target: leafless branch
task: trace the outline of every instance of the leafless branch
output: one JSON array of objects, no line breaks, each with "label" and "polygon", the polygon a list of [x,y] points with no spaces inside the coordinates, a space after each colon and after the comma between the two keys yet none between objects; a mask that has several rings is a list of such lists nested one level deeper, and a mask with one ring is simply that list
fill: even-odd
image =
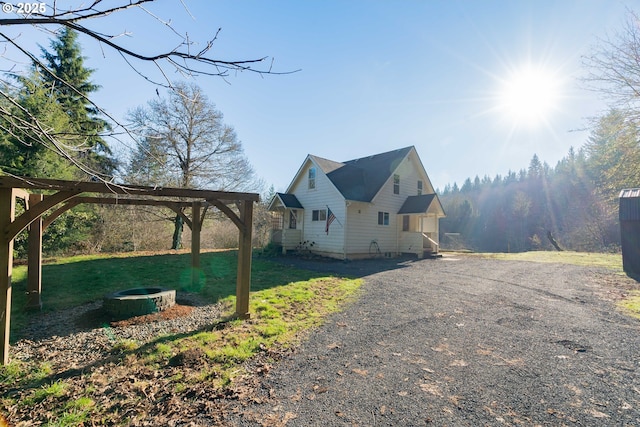
[{"label": "leafless branch", "polygon": [[613,107],[621,108],[627,111],[633,116],[640,116],[640,16],[632,10],[628,10],[627,20],[622,30],[609,37],[600,39],[590,55],[583,57],[583,62],[587,70],[587,74],[583,81],[586,87],[600,93],[611,102]]},{"label": "leafless branch", "polygon": [[[209,55],[222,29],[217,30],[211,39],[204,43],[204,47],[194,54],[191,50],[194,43],[186,32],[183,36],[169,21],[164,20],[149,10],[146,5],[158,0],[120,0],[120,4],[107,4],[102,0],[94,0],[90,3],[74,8],[61,9],[55,0],[48,13],[37,12],[27,16],[0,19],[0,27],[16,27],[29,26],[50,32],[54,28],[66,27],[84,35],[104,46],[118,53],[133,70],[143,79],[155,85],[172,89],[172,83],[168,76],[166,66],[187,77],[204,76],[228,77],[230,71],[239,72],[245,71],[261,75],[270,74],[288,74],[295,71],[276,72],[273,68],[273,59],[267,63],[267,67],[259,68],[267,60],[266,56],[249,59],[231,60],[215,58]],[[124,33],[116,35],[103,34],[89,26],[91,22],[135,8],[141,10],[159,23],[159,25],[181,38],[180,43],[174,48],[152,54],[145,54],[126,47],[116,40]],[[28,130],[35,140],[58,153],[92,176],[97,176],[96,172],[81,164],[68,153],[69,148],[63,142],[64,137],[41,125],[36,117],[31,116],[25,111],[29,120],[16,121],[15,125]],[[93,101],[83,96],[76,88],[54,75],[52,71],[30,51],[21,45],[19,38],[13,38],[1,31],[0,36],[7,44],[15,48],[39,69],[83,98],[105,117],[122,130],[100,136],[118,139],[118,135],[128,134],[132,136],[128,127],[120,122]],[[142,72],[137,65],[144,63],[154,64],[161,77],[160,81]],[[2,92],[0,95],[12,101],[10,105],[17,106],[10,93]],[[190,16],[192,16],[184,3],[180,0],[180,4]],[[11,114],[6,110],[0,110],[0,115]],[[11,4],[1,0],[0,5]],[[111,179],[105,176],[98,179]]]}]

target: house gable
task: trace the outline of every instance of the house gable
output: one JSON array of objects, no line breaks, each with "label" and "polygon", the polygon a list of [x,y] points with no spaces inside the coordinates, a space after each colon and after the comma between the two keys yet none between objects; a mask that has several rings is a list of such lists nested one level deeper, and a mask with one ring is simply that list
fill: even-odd
[{"label": "house gable", "polygon": [[[408,150],[402,160],[398,163],[387,180],[380,188],[378,192],[373,198],[373,202],[387,206],[395,212],[399,212],[399,210],[409,197],[421,195],[430,195],[434,196],[435,201],[429,203],[430,212],[435,213],[440,217],[445,217],[444,210],[429,178],[418,154],[414,147],[408,147]],[[421,182],[422,187],[420,190],[417,182]],[[397,176],[399,182],[394,182]],[[397,186],[398,193],[395,193]]]},{"label": "house gable", "polygon": [[335,170],[328,174],[329,177],[338,189],[347,200],[367,202],[371,202],[380,189],[393,173],[406,155],[413,147],[408,147],[400,149],[344,162],[344,166]]},{"label": "house gable", "polygon": [[[309,169],[314,167],[316,179],[322,180],[322,176],[327,176],[328,173],[342,166],[342,163],[336,162],[316,156],[308,155],[291,182],[288,187],[286,193],[298,193],[306,187],[309,190],[315,190],[315,188],[309,188]],[[331,186],[335,188],[329,179]]]}]

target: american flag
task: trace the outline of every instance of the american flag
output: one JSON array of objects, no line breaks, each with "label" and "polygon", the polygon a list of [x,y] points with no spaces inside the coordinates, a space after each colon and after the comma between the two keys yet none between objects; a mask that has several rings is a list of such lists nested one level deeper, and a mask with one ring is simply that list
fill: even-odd
[{"label": "american flag", "polygon": [[327,215],[326,226],[325,230],[328,235],[329,233],[329,228],[331,224],[336,218],[336,217],[329,207],[327,207],[328,210]]}]

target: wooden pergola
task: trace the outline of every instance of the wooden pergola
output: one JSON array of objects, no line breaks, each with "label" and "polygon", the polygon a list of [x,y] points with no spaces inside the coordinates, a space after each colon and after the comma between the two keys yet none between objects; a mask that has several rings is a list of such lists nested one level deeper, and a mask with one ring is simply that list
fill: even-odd
[{"label": "wooden pergola", "polygon": [[[191,245],[193,280],[196,280],[196,272],[200,265],[200,233],[206,210],[212,206],[218,209],[234,222],[239,231],[239,242],[236,289],[236,316],[245,319],[249,317],[249,299],[251,275],[253,203],[259,200],[259,194],[173,188],[138,186],[100,182],[85,182],[6,176],[0,176],[0,361],[5,366],[9,360],[10,316],[11,312],[11,281],[13,265],[13,242],[18,233],[28,227],[28,282],[27,286],[28,308],[41,308],[42,233],[45,228],[64,212],[81,203],[120,205],[139,205],[168,207],[183,217],[185,223],[192,231]],[[16,197],[25,200],[26,210],[16,218]],[[191,219],[184,213],[189,207],[191,211]],[[232,204],[237,207],[238,213],[232,209]]]}]

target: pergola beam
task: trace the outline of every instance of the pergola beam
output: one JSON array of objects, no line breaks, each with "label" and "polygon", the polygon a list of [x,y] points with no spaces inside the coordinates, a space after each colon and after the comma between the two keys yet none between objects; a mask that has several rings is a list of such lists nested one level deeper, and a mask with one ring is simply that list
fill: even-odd
[{"label": "pergola beam", "polygon": [[44,200],[36,205],[28,209],[18,217],[13,220],[10,224],[3,229],[6,239],[13,239],[19,233],[27,227],[30,223],[39,218],[48,210],[58,204],[66,201],[74,197],[79,194],[77,191],[60,191],[52,195],[45,196]]},{"label": "pergola beam", "polygon": [[192,207],[192,225],[190,226],[191,230],[191,255],[192,259],[191,280],[191,285],[195,288],[198,284],[200,273],[200,252],[202,219],[200,215],[201,207],[201,202],[193,202]]},{"label": "pergola beam", "polygon": [[250,316],[249,309],[250,285],[251,279],[252,243],[252,227],[253,203],[248,201],[243,201],[240,205],[240,217],[243,227],[238,227],[240,232],[238,257],[237,274],[236,299],[236,317],[247,320]]},{"label": "pergola beam", "polygon": [[35,189],[57,191],[75,191],[79,193],[94,193],[165,197],[188,198],[205,200],[210,199],[234,201],[238,200],[259,201],[259,195],[254,193],[242,193],[167,187],[153,187],[99,182],[69,181],[35,178],[30,178],[7,176],[0,176],[0,187],[7,188]]}]

